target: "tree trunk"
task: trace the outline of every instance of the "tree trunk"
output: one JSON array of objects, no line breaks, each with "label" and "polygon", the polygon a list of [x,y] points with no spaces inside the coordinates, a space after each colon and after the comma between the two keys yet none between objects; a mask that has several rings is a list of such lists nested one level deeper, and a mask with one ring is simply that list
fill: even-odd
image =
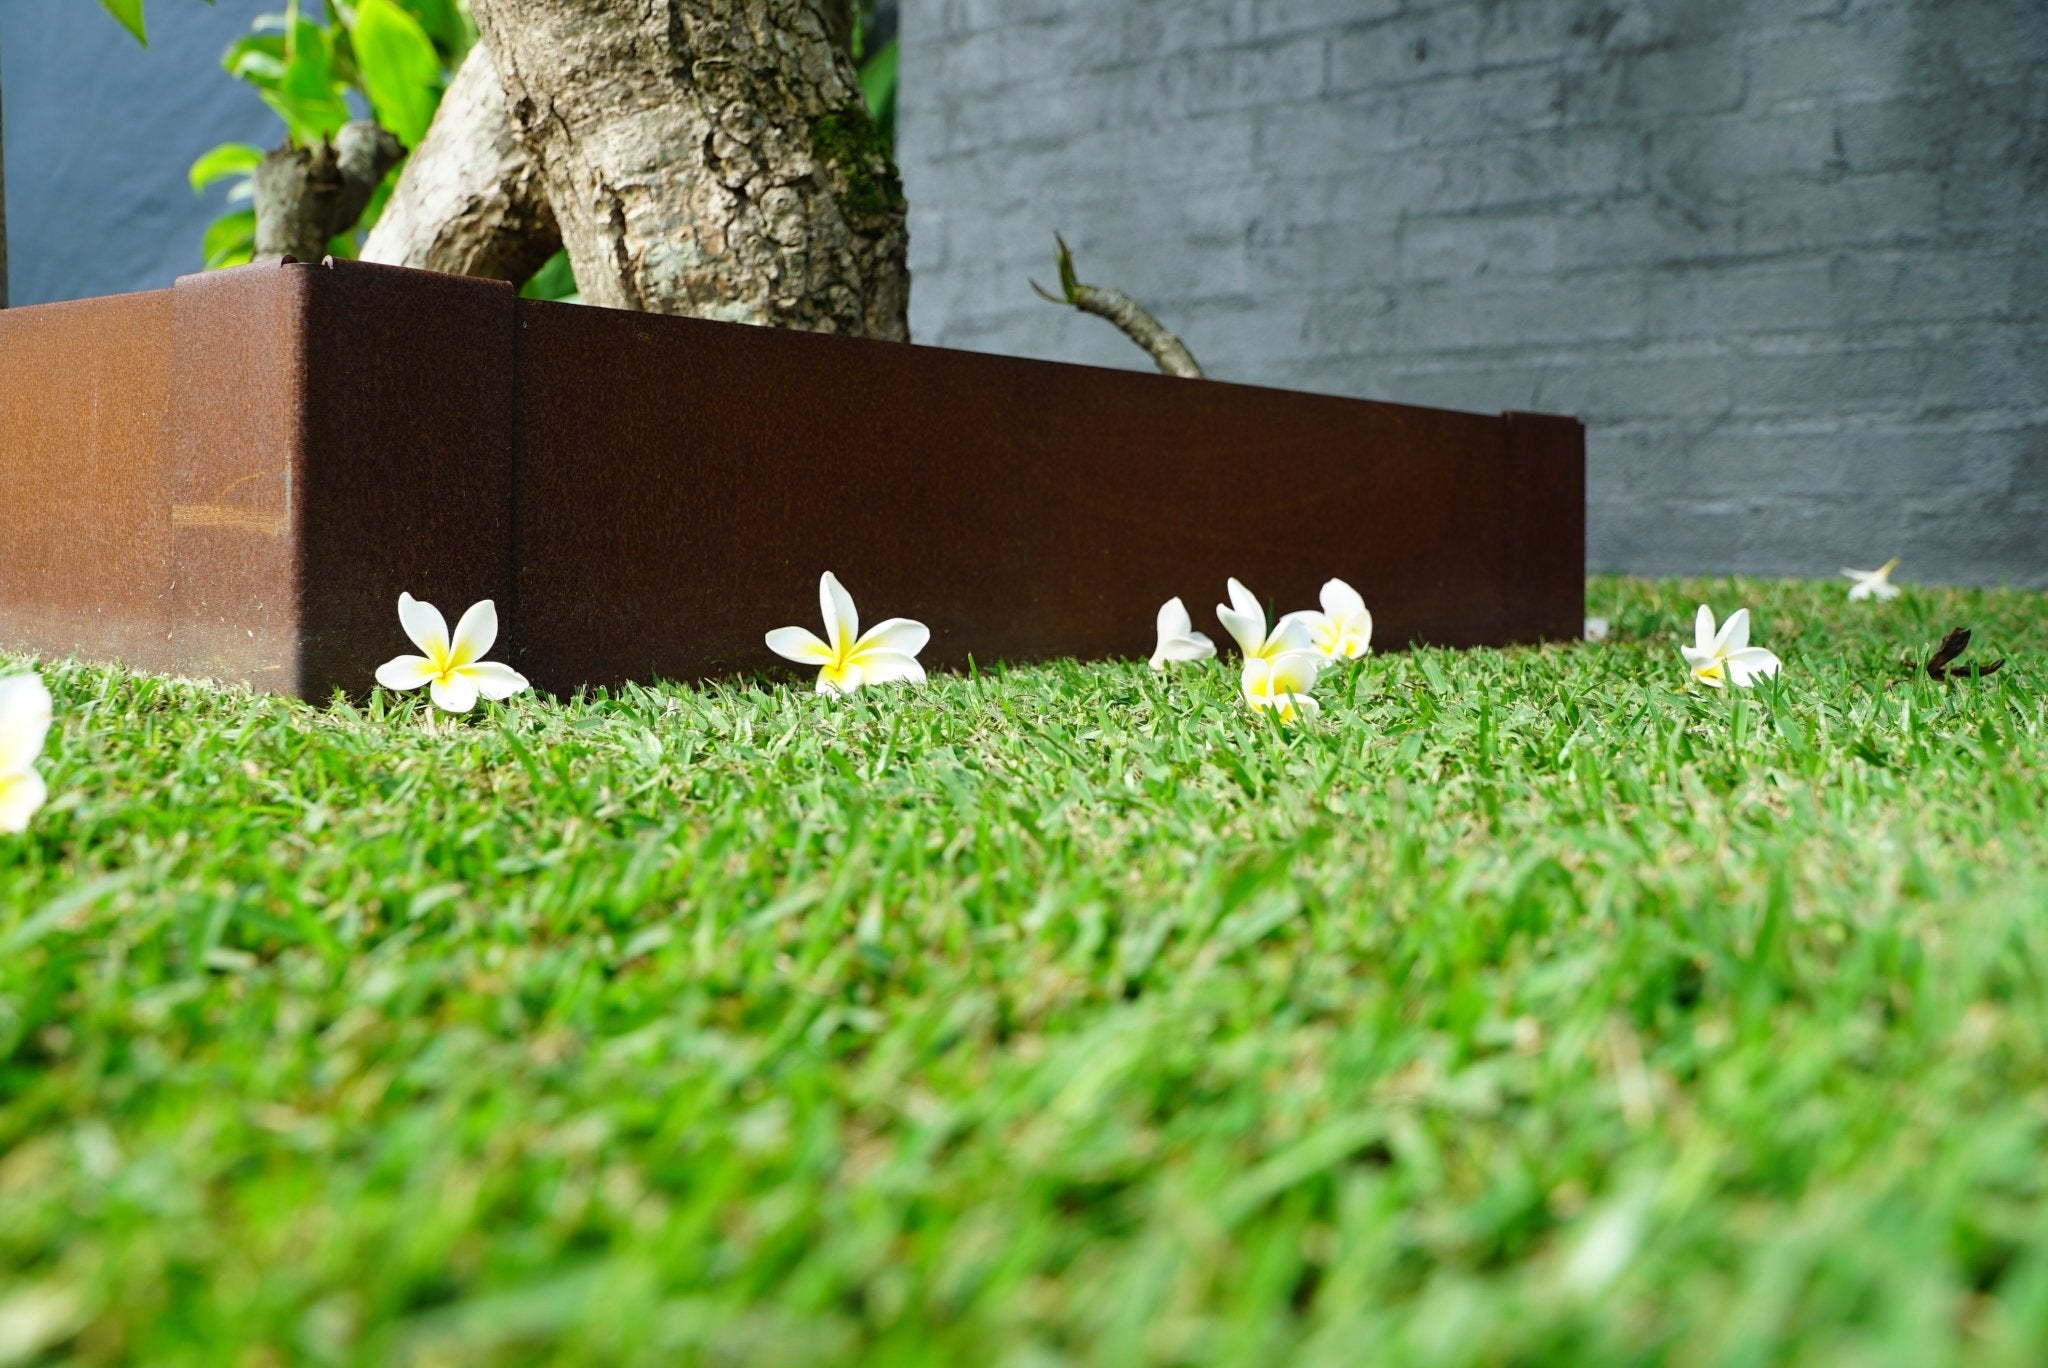
[{"label": "tree trunk", "polygon": [[353,228],[382,178],[405,152],[394,136],[370,121],[346,123],[332,140],[309,147],[282,147],[267,154],[253,173],[253,209],[257,216],[253,260],[274,260],[284,256],[316,263],[327,255],[330,239]]},{"label": "tree trunk", "polygon": [[561,245],[560,234],[537,168],[511,126],[498,73],[485,44],[477,43],[457,71],[424,137],[414,150],[362,252],[363,260],[524,283]]},{"label": "tree trunk", "polygon": [[868,115],[841,32],[845,0],[473,0],[472,14],[499,67],[513,124],[539,165],[581,293],[588,303],[902,340],[908,337],[905,207],[895,169]]}]

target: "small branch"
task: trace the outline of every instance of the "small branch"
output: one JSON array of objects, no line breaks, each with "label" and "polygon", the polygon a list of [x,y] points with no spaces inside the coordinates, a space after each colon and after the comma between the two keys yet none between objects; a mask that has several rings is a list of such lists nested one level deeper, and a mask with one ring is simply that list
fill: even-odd
[{"label": "small branch", "polygon": [[1043,298],[1056,304],[1064,303],[1109,321],[1149,354],[1163,373],[1184,378],[1204,378],[1204,372],[1183,342],[1129,296],[1115,289],[1078,283],[1067,243],[1057,234],[1058,251],[1057,262],[1064,298],[1052,295],[1032,280],[1031,287]]},{"label": "small branch", "polygon": [[392,134],[370,121],[357,121],[344,125],[332,140],[301,148],[286,146],[268,153],[253,174],[254,206],[257,222],[253,259],[263,261],[288,256],[315,263],[327,255],[330,239],[353,228],[384,175],[405,155],[405,149]]}]

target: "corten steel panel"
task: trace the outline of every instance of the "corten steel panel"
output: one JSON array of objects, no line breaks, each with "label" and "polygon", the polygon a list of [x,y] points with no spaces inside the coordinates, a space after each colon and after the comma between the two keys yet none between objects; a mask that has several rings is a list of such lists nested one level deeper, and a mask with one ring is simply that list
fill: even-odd
[{"label": "corten steel panel", "polygon": [[814,628],[818,572],[835,569],[868,616],[916,616],[934,630],[928,663],[1150,654],[1156,607],[1175,594],[1219,641],[1212,610],[1233,573],[1278,609],[1312,606],[1324,578],[1347,578],[1374,610],[1377,644],[1487,645],[1577,636],[1583,621],[1583,441],[1577,421],[1531,414],[1508,419],[934,349],[521,301],[519,307],[518,668],[554,690],[654,675],[687,679],[776,663],[760,641],[765,629],[792,622]]},{"label": "corten steel panel", "polygon": [[510,598],[513,294],[509,285],[348,263],[260,265],[180,279],[175,290],[0,313],[0,373],[8,403],[0,427],[0,643],[216,678],[319,699],[337,687],[366,690],[376,663],[409,648],[396,623],[395,600],[406,589],[455,613],[479,597]]},{"label": "corten steel panel", "polygon": [[732,325],[516,301],[503,284],[343,263],[251,267],[184,280],[172,291],[0,314],[0,643],[230,679],[309,697],[366,689],[376,663],[403,649],[394,600],[407,589],[454,614],[479,596],[498,599],[507,627],[501,651],[547,690],[771,666],[764,630],[814,620],[817,573],[837,569],[869,613],[919,616],[935,629],[930,664],[1149,652],[1156,605],[1178,593],[1204,626],[1231,573],[1279,607],[1308,606],[1326,576],[1349,578],[1374,608],[1379,645],[1500,643],[1577,636],[1582,617],[1583,431],[1574,420],[1520,413],[1497,418]]},{"label": "corten steel panel", "polygon": [[295,267],[307,279],[301,483],[306,494],[299,534],[303,588],[299,692],[318,699],[338,687],[361,693],[381,661],[415,649],[399,629],[395,603],[403,590],[440,607],[452,628],[461,612],[476,599],[494,598],[508,630],[519,626],[512,598],[511,480],[514,451],[513,287],[509,283],[332,260],[323,267]]},{"label": "corten steel panel", "polygon": [[170,508],[162,445],[167,425],[173,340],[170,294],[158,292],[0,312],[0,646],[59,656],[81,653],[151,669],[170,669],[176,660],[169,644]]},{"label": "corten steel panel", "polygon": [[181,278],[171,292],[174,345],[167,452],[172,579],[167,599],[173,652],[178,671],[288,693],[300,691],[297,657],[301,579],[298,536],[304,497],[295,480],[305,399],[303,269],[263,265]]}]

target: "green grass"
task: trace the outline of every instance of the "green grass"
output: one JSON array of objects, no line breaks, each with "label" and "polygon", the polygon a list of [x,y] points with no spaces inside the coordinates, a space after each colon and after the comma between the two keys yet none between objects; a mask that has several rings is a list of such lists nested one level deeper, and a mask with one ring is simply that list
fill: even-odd
[{"label": "green grass", "polygon": [[[44,664],[60,713],[44,765],[54,798],[25,837],[0,838],[0,1362],[976,1364],[2041,1363],[2048,1350],[2048,613],[2039,594],[1919,590],[1892,605],[1845,605],[1839,584],[1594,582],[1588,607],[1615,620],[1609,644],[1381,655],[1324,679],[1322,723],[1287,733],[1245,714],[1221,665],[1153,678],[1140,663],[1019,669],[830,702],[783,684],[641,689],[570,705],[529,698],[433,728],[412,700],[321,708],[73,664]],[[1747,602],[1787,674],[1749,696],[1690,689],[1676,650],[1701,595],[1723,612]],[[1965,622],[2004,672],[1948,686],[1906,678],[1897,660]]]}]

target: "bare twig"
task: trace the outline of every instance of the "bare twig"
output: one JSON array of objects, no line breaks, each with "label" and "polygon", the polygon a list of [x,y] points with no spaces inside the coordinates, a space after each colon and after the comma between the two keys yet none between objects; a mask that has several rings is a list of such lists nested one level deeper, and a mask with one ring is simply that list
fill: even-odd
[{"label": "bare twig", "polygon": [[1204,378],[1204,372],[1183,342],[1156,320],[1150,313],[1121,291],[1077,282],[1069,247],[1056,233],[1058,269],[1064,297],[1052,295],[1033,280],[1030,286],[1049,302],[1066,304],[1111,322],[1148,353],[1163,373],[1184,378]]}]

